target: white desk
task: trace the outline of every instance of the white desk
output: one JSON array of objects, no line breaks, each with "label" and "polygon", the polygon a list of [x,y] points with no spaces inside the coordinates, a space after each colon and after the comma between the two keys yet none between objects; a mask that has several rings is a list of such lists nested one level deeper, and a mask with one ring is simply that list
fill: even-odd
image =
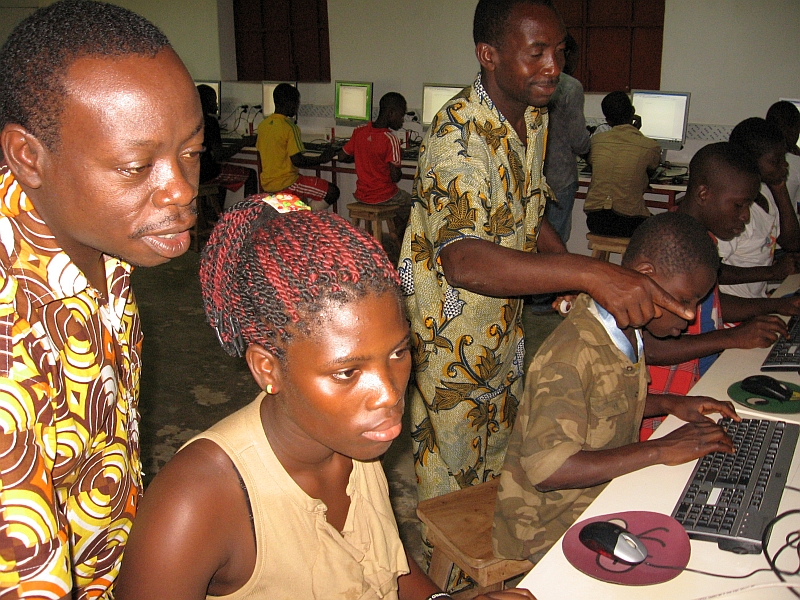
[{"label": "white desk", "polygon": [[[584,599],[599,600],[660,599],[669,600],[698,598],[755,584],[778,582],[772,573],[760,573],[744,580],[729,580],[685,572],[668,582],[654,586],[634,587],[615,585],[596,580],[575,569],[565,558],[559,541],[518,585],[530,590],[538,600]],[[579,520],[625,510],[642,510],[671,514],[694,467],[695,461],[675,467],[656,465],[613,480],[583,514]],[[692,390],[692,394],[705,395],[727,400],[727,386],[749,375],[757,373],[769,349],[725,351]],[[689,568],[725,574],[744,574],[767,565],[763,555],[739,555],[719,550],[715,543],[692,540]],[[795,599],[788,589],[768,588],[742,592],[729,597],[738,600]],[[782,521],[772,533],[769,549],[772,554],[782,545],[786,534],[793,529],[800,529],[800,515],[793,515]],[[743,416],[800,422],[800,415],[769,415],[737,405],[737,412]],[[800,508],[800,492],[785,490],[779,512],[792,508]],[[796,452],[792,465],[788,485],[800,488],[800,452]],[[657,430],[654,437],[662,437],[683,423],[671,415]],[[791,277],[776,291],[776,295],[792,292],[800,286],[800,274]],[[787,569],[796,568],[797,557],[792,558],[785,553],[778,565]],[[800,374],[772,373],[779,378],[800,384]],[[795,581],[800,585],[800,577],[794,577]]]},{"label": "white desk", "polygon": [[[770,349],[766,348],[744,350],[740,349],[732,349],[724,351],[698,382],[691,391],[691,395],[704,395],[727,400],[727,388],[733,383],[740,380],[749,375],[761,373],[760,368]],[[788,277],[775,291],[773,295],[779,298],[800,288],[800,273]],[[800,385],[800,374],[796,372],[772,372],[767,374],[781,380]],[[737,412],[744,416],[755,416],[759,418],[765,418],[764,413],[736,404]],[[775,418],[789,422],[800,423],[800,414],[792,415],[775,415]]]}]

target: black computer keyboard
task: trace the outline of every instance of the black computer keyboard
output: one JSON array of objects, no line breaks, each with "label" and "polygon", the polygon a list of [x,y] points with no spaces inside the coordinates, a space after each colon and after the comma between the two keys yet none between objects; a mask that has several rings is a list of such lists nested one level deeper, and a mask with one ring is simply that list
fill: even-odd
[{"label": "black computer keyboard", "polygon": [[331,147],[337,150],[342,148],[349,140],[341,138],[337,138],[332,142],[314,142],[310,142],[304,143],[305,149],[312,152],[322,152]]},{"label": "black computer keyboard", "polygon": [[796,316],[790,318],[787,325],[789,332],[789,338],[779,338],[770,350],[761,367],[761,371],[800,371],[800,320]]},{"label": "black computer keyboard", "polygon": [[726,417],[719,422],[733,439],[736,454],[717,452],[700,458],[671,516],[684,526],[690,538],[717,542],[720,549],[740,554],[761,552],[763,533],[768,522],[776,516],[788,475],[800,431],[800,426],[779,421],[744,419],[739,424]]},{"label": "black computer keyboard", "polygon": [[408,148],[404,148],[402,151],[402,160],[407,161],[418,161],[419,155],[419,146],[413,146]]}]

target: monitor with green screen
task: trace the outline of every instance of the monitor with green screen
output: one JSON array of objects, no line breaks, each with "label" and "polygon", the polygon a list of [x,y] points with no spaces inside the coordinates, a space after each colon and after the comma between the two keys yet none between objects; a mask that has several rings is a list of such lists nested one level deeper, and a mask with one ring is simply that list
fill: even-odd
[{"label": "monitor with green screen", "polygon": [[335,81],[335,117],[338,124],[356,126],[371,121],[372,105],[372,82]]}]

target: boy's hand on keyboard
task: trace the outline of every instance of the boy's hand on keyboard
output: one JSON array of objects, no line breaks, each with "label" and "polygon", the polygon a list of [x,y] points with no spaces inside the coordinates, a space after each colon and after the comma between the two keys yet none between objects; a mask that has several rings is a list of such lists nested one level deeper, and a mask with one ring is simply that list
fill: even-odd
[{"label": "boy's hand on keyboard", "polygon": [[716,422],[706,415],[718,413],[725,417],[728,417],[737,422],[742,421],[736,412],[731,401],[720,401],[704,396],[668,396],[669,402],[666,407],[669,413],[687,422]]},{"label": "boy's hand on keyboard", "polygon": [[702,422],[694,422],[688,423],[660,439],[650,440],[654,444],[658,444],[660,452],[658,462],[670,466],[682,464],[717,451],[733,453],[734,449],[732,440],[719,425],[709,420]]},{"label": "boy's hand on keyboard", "polygon": [[780,317],[766,315],[753,318],[731,329],[723,330],[728,338],[727,348],[751,349],[756,348],[766,348],[775,343],[779,337],[788,337],[789,333],[785,322]]}]

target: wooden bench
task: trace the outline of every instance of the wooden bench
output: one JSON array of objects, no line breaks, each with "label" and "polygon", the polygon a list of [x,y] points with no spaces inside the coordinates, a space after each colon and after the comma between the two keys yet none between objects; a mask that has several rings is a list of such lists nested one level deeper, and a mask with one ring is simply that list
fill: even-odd
[{"label": "wooden bench", "polygon": [[369,204],[358,202],[347,204],[350,218],[356,227],[362,226],[365,230],[369,231],[378,242],[382,244],[383,230],[383,223],[386,222],[389,235],[393,236],[396,242],[399,244],[399,235],[396,229],[394,220],[400,208],[397,204]]},{"label": "wooden bench", "polygon": [[504,581],[528,571],[534,566],[527,560],[508,560],[495,557],[492,550],[492,528],[499,478],[488,482],[462,489],[445,495],[420,502],[416,511],[419,518],[427,527],[427,538],[434,548],[428,573],[436,585],[445,590],[454,564],[477,582],[478,587],[453,596],[463,600],[490,591],[503,590]]},{"label": "wooden bench", "polygon": [[608,261],[611,253],[616,253],[623,254],[627,248],[630,238],[605,236],[587,233],[588,247],[592,252],[592,257],[597,258],[601,260]]}]

